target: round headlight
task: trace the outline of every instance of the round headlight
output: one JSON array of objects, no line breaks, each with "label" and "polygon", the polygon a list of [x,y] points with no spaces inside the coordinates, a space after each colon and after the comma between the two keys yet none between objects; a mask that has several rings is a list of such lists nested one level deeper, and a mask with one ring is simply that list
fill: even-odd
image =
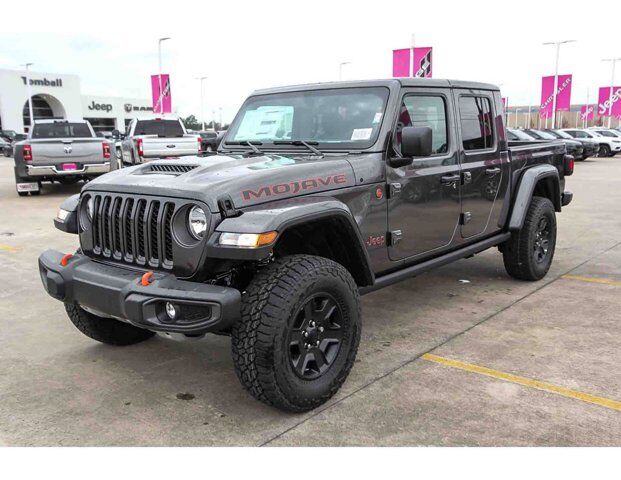
[{"label": "round headlight", "polygon": [[90,197],[87,202],[86,210],[87,214],[89,220],[92,220],[94,212],[94,198],[92,197]]},{"label": "round headlight", "polygon": [[207,217],[205,213],[201,207],[195,206],[190,211],[188,215],[188,224],[190,232],[195,239],[201,240],[204,236],[207,229]]}]

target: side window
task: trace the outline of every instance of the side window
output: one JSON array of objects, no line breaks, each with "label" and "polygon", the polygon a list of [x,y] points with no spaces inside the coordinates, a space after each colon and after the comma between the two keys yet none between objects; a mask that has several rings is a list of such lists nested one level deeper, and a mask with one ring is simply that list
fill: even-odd
[{"label": "side window", "polygon": [[466,151],[473,150],[490,149],[494,144],[493,118],[490,101],[487,97],[467,96],[459,97],[459,106],[462,135],[463,147]]},{"label": "side window", "polygon": [[400,151],[401,139],[401,131],[403,127],[430,127],[432,131],[432,154],[434,155],[447,153],[448,149],[447,118],[445,99],[440,96],[429,96],[409,95],[404,98],[397,123],[395,141],[397,150]]}]

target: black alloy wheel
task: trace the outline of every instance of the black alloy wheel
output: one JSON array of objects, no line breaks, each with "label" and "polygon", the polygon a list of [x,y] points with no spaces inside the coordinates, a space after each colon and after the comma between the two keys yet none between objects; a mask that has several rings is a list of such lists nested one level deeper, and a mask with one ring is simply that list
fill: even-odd
[{"label": "black alloy wheel", "polygon": [[314,380],[328,371],[336,358],[340,349],[343,335],[341,310],[334,298],[326,293],[318,293],[309,298],[296,315],[295,321],[289,335],[289,359],[294,372],[301,378],[307,380]]},{"label": "black alloy wheel", "polygon": [[538,263],[543,263],[546,259],[549,251],[550,241],[550,230],[548,221],[546,217],[541,217],[538,223],[535,234],[535,239],[533,245],[535,261]]}]

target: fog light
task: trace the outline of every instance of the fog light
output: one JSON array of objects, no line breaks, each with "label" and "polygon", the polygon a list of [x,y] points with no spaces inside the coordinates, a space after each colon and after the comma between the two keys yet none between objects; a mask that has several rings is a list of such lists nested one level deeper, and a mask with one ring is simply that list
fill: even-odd
[{"label": "fog light", "polygon": [[177,315],[177,310],[176,306],[172,303],[170,302],[166,302],[165,309],[168,316],[171,320],[175,320],[175,319]]}]

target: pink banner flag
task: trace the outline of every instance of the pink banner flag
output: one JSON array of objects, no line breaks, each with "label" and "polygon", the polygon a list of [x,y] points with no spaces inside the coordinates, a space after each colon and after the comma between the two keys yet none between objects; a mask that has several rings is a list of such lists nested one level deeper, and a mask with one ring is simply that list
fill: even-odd
[{"label": "pink banner flag", "polygon": [[161,74],[161,80],[159,75],[151,75],[152,96],[153,113],[172,113],[172,105],[169,74]]},{"label": "pink banner flag", "polygon": [[593,105],[583,105],[581,108],[581,119],[584,121],[589,121],[593,120],[594,116],[595,106]]},{"label": "pink banner flag", "polygon": [[418,48],[413,48],[413,63],[412,76],[422,78],[432,78],[432,47],[420,47]]},{"label": "pink banner flag", "polygon": [[572,75],[559,75],[558,78],[556,108],[557,111],[570,111],[571,99]]},{"label": "pink banner flag", "polygon": [[540,118],[545,119],[552,117],[553,95],[554,89],[554,76],[547,76],[542,78],[542,91],[541,95]]},{"label": "pink banner flag", "polygon": [[621,87],[616,87],[612,88],[612,96],[611,93],[611,87],[601,87],[599,90],[598,115],[604,117],[612,116],[621,119]]},{"label": "pink banner flag", "polygon": [[410,77],[410,68],[411,48],[401,49],[393,50],[393,77]]}]

